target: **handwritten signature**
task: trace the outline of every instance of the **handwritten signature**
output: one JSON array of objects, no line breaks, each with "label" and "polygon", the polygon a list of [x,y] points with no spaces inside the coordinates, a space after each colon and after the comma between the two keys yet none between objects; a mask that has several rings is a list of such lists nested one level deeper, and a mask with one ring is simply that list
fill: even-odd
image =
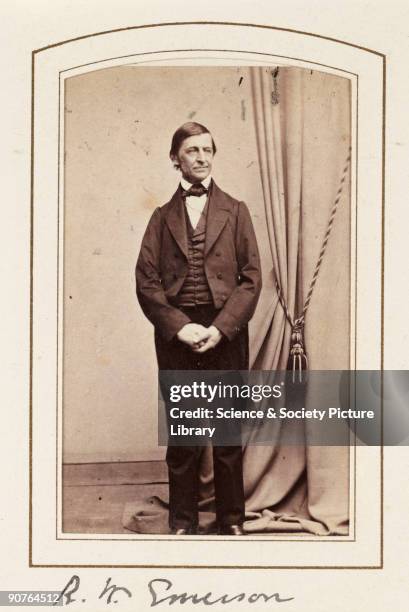
[{"label": "handwritten signature", "polygon": [[[283,597],[277,592],[269,595],[265,593],[252,593],[250,594],[243,592],[233,595],[227,593],[217,596],[210,591],[201,596],[197,593],[190,594],[186,592],[180,593],[172,593],[173,583],[169,580],[165,578],[156,578],[149,581],[147,585],[151,600],[150,607],[158,606],[165,603],[172,605],[176,603],[183,604],[189,601],[194,604],[199,604],[210,606],[217,604],[227,604],[240,602],[255,603],[259,602],[266,603],[272,602],[277,603],[283,603],[294,600],[294,597]],[[112,583],[111,576],[106,581],[105,585],[98,596],[98,600],[103,600],[107,604],[118,604],[125,598],[132,598],[132,593],[126,586],[118,586]],[[80,579],[78,575],[73,575],[63,589],[58,599],[54,605],[56,605],[62,601],[63,605],[68,605],[77,602],[82,603],[86,601],[80,594]]]}]

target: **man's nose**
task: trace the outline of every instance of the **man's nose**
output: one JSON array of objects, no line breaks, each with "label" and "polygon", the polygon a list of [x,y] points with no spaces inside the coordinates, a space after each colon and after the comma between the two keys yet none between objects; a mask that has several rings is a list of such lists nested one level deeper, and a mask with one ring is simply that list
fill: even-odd
[{"label": "man's nose", "polygon": [[197,155],[197,161],[204,163],[203,162],[205,161],[206,157],[205,158],[205,153],[204,151],[199,149]]}]

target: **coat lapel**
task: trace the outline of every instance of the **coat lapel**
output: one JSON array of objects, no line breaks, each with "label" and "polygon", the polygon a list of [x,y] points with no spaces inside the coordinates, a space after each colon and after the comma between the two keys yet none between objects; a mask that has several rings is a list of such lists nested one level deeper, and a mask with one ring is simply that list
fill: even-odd
[{"label": "coat lapel", "polygon": [[[212,181],[211,189],[208,206],[206,231],[205,248],[204,255],[206,256],[216,241],[225,225],[231,210],[231,205],[225,193]],[[166,223],[173,237],[187,259],[188,254],[188,240],[187,235],[185,206],[181,194],[180,185],[170,201],[171,206],[166,218]]]},{"label": "coat lapel", "polygon": [[166,217],[166,223],[173,237],[177,243],[180,249],[187,258],[188,254],[188,244],[185,211],[185,207],[181,195],[180,186],[173,196],[170,202],[171,204],[170,209]]},{"label": "coat lapel", "polygon": [[207,217],[205,248],[204,254],[206,256],[216,241],[226,223],[231,210],[231,205],[225,194],[217,186],[213,180],[212,182]]}]

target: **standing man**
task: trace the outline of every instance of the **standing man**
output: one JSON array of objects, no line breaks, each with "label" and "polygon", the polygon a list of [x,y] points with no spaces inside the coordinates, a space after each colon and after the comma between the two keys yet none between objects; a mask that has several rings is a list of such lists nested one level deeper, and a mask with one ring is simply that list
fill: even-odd
[{"label": "standing man", "polygon": [[[154,211],[144,235],[136,268],[137,295],[144,313],[155,327],[155,343],[159,370],[248,370],[248,322],[254,313],[261,287],[261,270],[255,234],[247,206],[221,190],[210,176],[216,147],[209,130],[199,123],[189,122],[181,126],[173,136],[170,153],[173,164],[181,173],[180,185],[169,202]],[[200,446],[168,446],[166,458],[169,474],[169,523],[172,534],[179,535],[195,534],[198,526],[198,497]],[[213,446],[214,479],[218,533],[226,535],[243,535],[244,503],[241,446]]]}]

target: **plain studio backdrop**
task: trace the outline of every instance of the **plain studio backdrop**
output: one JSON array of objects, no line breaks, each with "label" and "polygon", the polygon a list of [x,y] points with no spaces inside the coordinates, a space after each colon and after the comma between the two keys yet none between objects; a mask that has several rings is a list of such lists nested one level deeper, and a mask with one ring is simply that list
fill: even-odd
[{"label": "plain studio backdrop", "polygon": [[[134,269],[143,233],[154,209],[168,201],[178,186],[179,176],[169,158],[170,139],[178,126],[192,119],[210,128],[218,149],[213,166],[213,176],[220,188],[248,204],[256,233],[263,264],[263,290],[258,309],[249,330],[263,319],[275,292],[258,159],[249,71],[247,67],[189,68],[140,67],[130,65],[100,70],[67,79],[65,90],[64,305],[64,359],[63,372],[64,462],[132,461],[164,458],[165,449],[157,447],[157,369],[152,326],[143,315],[135,295]],[[314,369],[349,368],[350,240],[349,199],[339,210],[309,315],[308,325],[319,332],[308,336],[309,349],[315,356]],[[310,191],[322,205],[305,216],[305,224],[318,250],[324,234],[342,166],[328,178],[325,173],[325,164],[312,168]],[[316,114],[328,113],[330,131],[331,104],[344,105],[345,124],[349,122],[349,88],[346,79],[314,72],[310,77],[316,85],[310,104]],[[320,98],[320,85],[329,78],[337,95],[332,99]],[[328,319],[328,298],[333,300],[334,310]]]}]

